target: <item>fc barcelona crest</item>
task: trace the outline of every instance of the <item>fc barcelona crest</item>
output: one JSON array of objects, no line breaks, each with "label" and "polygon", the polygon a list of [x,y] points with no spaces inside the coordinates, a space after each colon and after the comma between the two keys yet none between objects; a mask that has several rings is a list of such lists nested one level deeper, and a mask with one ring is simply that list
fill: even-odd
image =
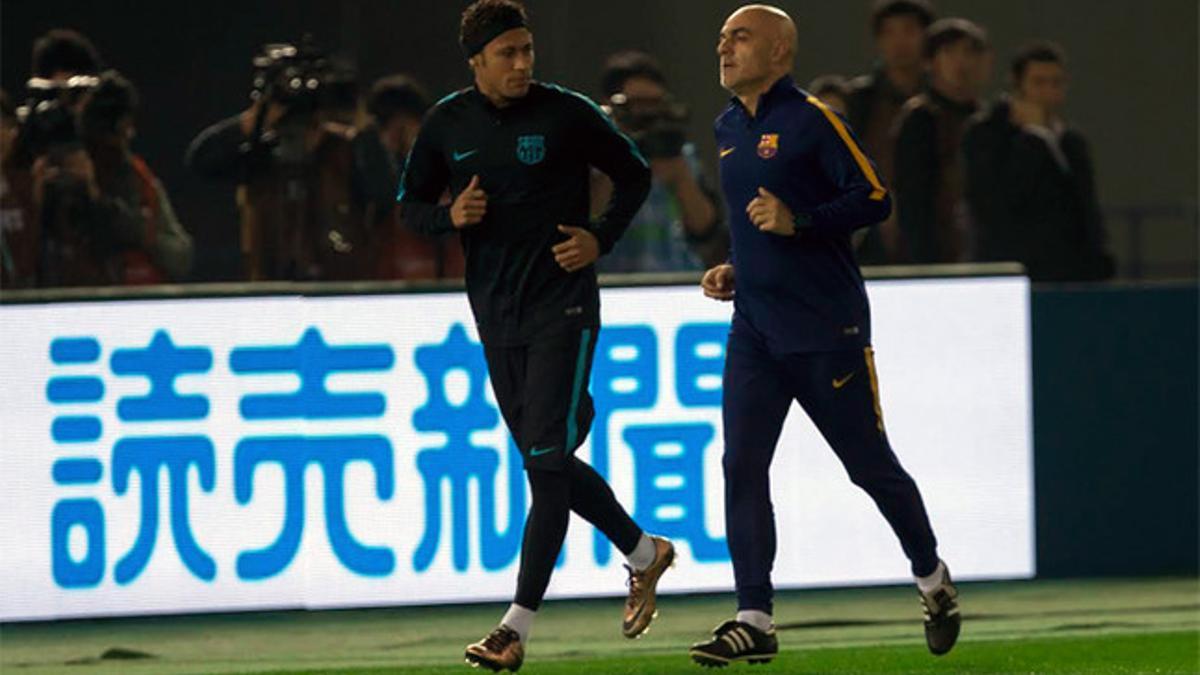
[{"label": "fc barcelona crest", "polygon": [[543,161],[545,154],[545,141],[543,135],[527,135],[518,137],[516,151],[518,159],[523,163],[527,165],[535,165]]},{"label": "fc barcelona crest", "polygon": [[777,154],[779,146],[779,134],[763,134],[758,145],[757,154],[764,159],[771,159]]}]

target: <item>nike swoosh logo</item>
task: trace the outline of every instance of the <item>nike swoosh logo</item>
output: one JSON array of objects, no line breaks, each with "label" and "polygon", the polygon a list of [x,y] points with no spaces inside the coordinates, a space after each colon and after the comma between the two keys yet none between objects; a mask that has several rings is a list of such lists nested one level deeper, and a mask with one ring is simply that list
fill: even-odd
[{"label": "nike swoosh logo", "polygon": [[469,151],[460,153],[456,151],[453,154],[453,158],[455,162],[461,161],[478,153],[478,149],[474,149]]},{"label": "nike swoosh logo", "polygon": [[721,149],[719,152],[720,158],[724,158],[735,151],[736,147],[729,147],[731,148]]},{"label": "nike swoosh logo", "polygon": [[841,379],[833,379],[832,384],[834,389],[841,389],[858,373],[855,371]]},{"label": "nike swoosh logo", "polygon": [[557,450],[557,447],[549,447],[538,449],[532,449],[529,453],[531,457],[534,457],[546,454]]}]

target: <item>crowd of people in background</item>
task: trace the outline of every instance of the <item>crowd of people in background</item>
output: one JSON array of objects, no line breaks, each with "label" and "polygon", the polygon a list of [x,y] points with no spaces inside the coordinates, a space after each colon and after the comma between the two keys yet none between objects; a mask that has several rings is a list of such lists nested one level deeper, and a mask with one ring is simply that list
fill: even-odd
[{"label": "crowd of people in background", "polygon": [[0,284],[7,288],[32,287],[137,285],[163,283],[188,278],[193,256],[193,241],[175,214],[166,190],[147,163],[131,149],[138,95],[133,85],[116,70],[102,70],[99,55],[87,39],[73,31],[55,30],[40,38],[33,47],[33,75],[28,84],[30,103],[22,112],[0,91],[0,163],[2,179],[0,186]]},{"label": "crowd of people in background", "polygon": [[[830,74],[813,79],[807,90],[846,119],[896,198],[893,215],[854,242],[863,266],[1020,261],[1034,281],[1089,281],[1111,278],[1116,270],[1104,236],[1088,142],[1064,118],[1068,61],[1061,47],[1049,42],[1030,42],[1010,58],[1007,93],[990,102],[982,100],[996,58],[984,28],[965,18],[939,18],[929,0],[877,0],[869,18],[878,60],[873,71],[852,79]],[[388,75],[361,92],[352,71],[308,43],[264,45],[256,60],[251,106],[199,132],[187,150],[186,165],[199,176],[228,185],[238,208],[242,276],[247,281],[423,280],[462,277],[462,248],[454,238],[424,236],[404,226],[395,202],[406,156],[432,100],[424,86],[407,74]],[[0,285],[4,288],[134,285],[192,281],[193,241],[152,168],[132,149],[139,96],[132,82],[106,65],[87,36],[58,28],[37,39],[23,107],[0,91]],[[597,265],[601,273],[698,271],[727,259],[729,243],[724,209],[705,167],[717,163],[700,155],[687,132],[690,110],[672,94],[663,67],[652,54],[624,50],[609,57],[601,74],[599,102],[648,159],[654,176],[650,194],[624,237]],[[591,185],[594,211],[604,206],[612,186],[596,171]]]},{"label": "crowd of people in background", "polygon": [[982,100],[995,60],[985,28],[965,18],[939,18],[926,0],[882,0],[875,4],[870,20],[879,61],[875,71],[848,82],[836,76],[819,77],[809,89],[845,115],[895,194],[896,208],[889,220],[870,230],[856,249],[861,265],[929,264],[998,261],[1021,261],[1034,281],[1103,280],[1114,275],[1114,262],[1106,246],[1089,149],[1082,135],[1064,121],[1068,64],[1063,50],[1051,42],[1032,42],[1020,48],[1011,61],[1008,93],[989,104]]}]

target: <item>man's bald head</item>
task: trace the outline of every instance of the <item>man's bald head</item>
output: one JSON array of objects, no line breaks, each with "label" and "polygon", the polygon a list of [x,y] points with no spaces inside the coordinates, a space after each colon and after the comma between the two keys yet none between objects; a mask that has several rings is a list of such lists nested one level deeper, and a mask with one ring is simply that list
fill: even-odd
[{"label": "man's bald head", "polygon": [[794,21],[785,11],[775,6],[763,4],[753,4],[743,6],[734,12],[727,21],[732,20],[736,17],[742,16],[749,22],[762,28],[772,40],[777,42],[786,49],[784,57],[787,62],[789,71],[798,51],[798,34]]},{"label": "man's bald head", "polygon": [[721,58],[721,81],[723,86],[740,95],[741,91],[765,88],[791,71],[798,48],[798,40],[796,26],[788,14],[778,7],[762,4],[742,6],[730,15],[721,30],[718,52]]}]

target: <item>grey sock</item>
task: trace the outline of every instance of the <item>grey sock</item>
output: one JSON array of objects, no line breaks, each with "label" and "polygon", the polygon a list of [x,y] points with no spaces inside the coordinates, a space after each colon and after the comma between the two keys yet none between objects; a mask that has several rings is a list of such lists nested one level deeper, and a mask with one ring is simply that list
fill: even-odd
[{"label": "grey sock", "polygon": [[649,567],[655,561],[656,555],[656,547],[654,542],[647,534],[643,533],[638,543],[633,551],[626,555],[626,559],[630,566],[637,571],[642,571]]}]

